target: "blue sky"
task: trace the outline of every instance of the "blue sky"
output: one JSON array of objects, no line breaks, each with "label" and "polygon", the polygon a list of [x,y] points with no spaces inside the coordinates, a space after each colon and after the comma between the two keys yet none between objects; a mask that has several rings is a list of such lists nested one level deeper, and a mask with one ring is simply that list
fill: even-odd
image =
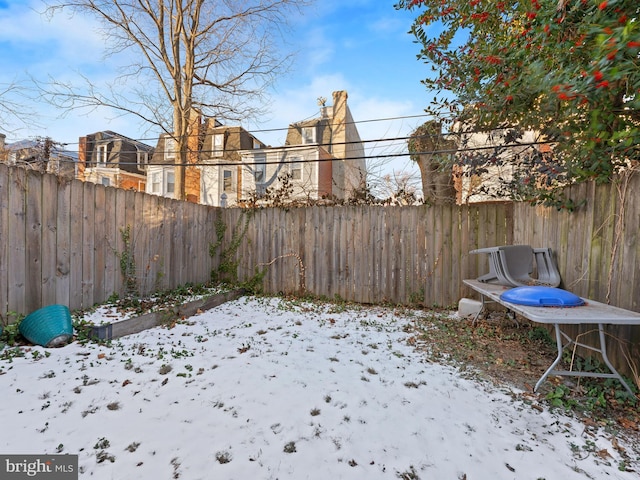
[{"label": "blue sky", "polygon": [[[317,98],[322,96],[330,99],[333,90],[347,90],[349,97],[348,103],[356,122],[367,121],[358,125],[362,140],[376,140],[406,136],[427,118],[419,117],[432,98],[419,81],[429,74],[429,67],[415,59],[419,49],[408,32],[415,13],[394,10],[394,0],[317,0],[301,17],[293,19],[290,41],[298,48],[298,54],[290,71],[278,81],[270,93],[270,112],[258,122],[246,122],[243,126],[249,130],[286,128],[289,123],[316,116],[318,112]],[[103,57],[103,43],[94,25],[82,18],[68,18],[65,14],[50,21],[37,14],[43,9],[41,0],[0,0],[0,48],[4,65],[0,72],[0,85],[13,82],[28,85],[31,77],[44,82],[48,77],[63,79],[84,75],[99,82],[116,76],[117,59]],[[62,118],[48,105],[40,101],[14,97],[14,101],[37,115],[37,125],[32,127],[9,122],[0,126],[8,142],[36,136],[49,136],[55,140],[69,144],[69,149],[73,149],[80,136],[108,129],[133,138],[149,139],[154,136],[134,118],[123,117],[109,111],[94,111],[89,114],[71,113]],[[376,170],[416,173],[416,167],[406,158],[392,161],[370,161],[370,168],[375,175]],[[369,153],[386,155],[406,150],[406,142],[383,142],[368,143]],[[283,144],[285,131],[256,133],[261,140],[275,146]],[[372,119],[406,117],[400,120],[371,122]]]}]

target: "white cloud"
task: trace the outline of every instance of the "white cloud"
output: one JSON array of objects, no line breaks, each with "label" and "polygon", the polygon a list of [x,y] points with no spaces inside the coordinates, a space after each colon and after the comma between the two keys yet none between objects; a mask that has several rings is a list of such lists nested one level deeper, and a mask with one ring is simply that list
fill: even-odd
[{"label": "white cloud", "polygon": [[[27,4],[12,4],[0,20],[0,40],[11,43],[16,52],[30,52],[37,64],[30,66],[31,73],[35,75],[43,74],[42,67],[46,66],[53,69],[60,70],[82,64],[93,63],[101,59],[105,43],[98,24],[89,18],[77,16],[71,17],[65,13],[61,13],[50,19],[40,13],[43,7],[41,2],[31,2]],[[21,63],[26,59],[17,57],[9,58],[9,62]],[[5,60],[9,52],[5,52]]]},{"label": "white cloud", "polygon": [[305,31],[303,45],[297,55],[296,59],[298,64],[307,74],[311,74],[322,69],[322,66],[330,63],[335,54],[335,42],[326,33],[324,28],[318,27]]},{"label": "white cloud", "polygon": [[268,132],[257,132],[256,136],[264,142],[273,146],[282,146],[286,137],[286,129],[289,124],[309,118],[320,116],[319,107],[316,100],[320,97],[326,97],[330,105],[332,92],[338,90],[349,90],[349,85],[342,74],[328,74],[314,77],[310,83],[297,84],[289,83],[290,86],[281,90],[276,90],[271,94],[268,118],[264,118],[259,122],[252,122],[244,127],[253,130],[278,129],[278,131]]}]

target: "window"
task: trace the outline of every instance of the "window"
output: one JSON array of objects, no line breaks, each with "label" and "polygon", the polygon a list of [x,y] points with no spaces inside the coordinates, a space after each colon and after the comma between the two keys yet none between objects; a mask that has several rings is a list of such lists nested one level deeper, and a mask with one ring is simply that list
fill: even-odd
[{"label": "window", "polygon": [[148,152],[138,150],[137,153],[137,164],[139,169],[143,169],[148,162]]},{"label": "window", "polygon": [[175,188],[175,173],[172,171],[167,171],[166,174],[166,193],[169,194],[174,194]]},{"label": "window", "polygon": [[262,144],[256,139],[254,137],[253,142],[253,149],[258,149],[262,148]]},{"label": "window", "polygon": [[292,180],[302,180],[302,168],[303,166],[299,158],[294,158],[291,160],[290,167],[290,172]]},{"label": "window", "polygon": [[110,179],[107,177],[101,177],[101,184],[104,186],[110,186]]},{"label": "window", "polygon": [[154,172],[151,177],[151,192],[155,194],[160,194],[161,192],[161,185],[162,173],[160,172]]},{"label": "window", "polygon": [[176,156],[176,140],[170,137],[166,137],[165,140],[165,151],[164,153],[165,159],[170,160],[175,160]]},{"label": "window", "polygon": [[309,144],[316,143],[316,136],[315,127],[303,127],[301,131],[302,137],[302,144]]},{"label": "window", "polygon": [[153,194],[160,195],[173,196],[175,192],[175,174],[172,167],[153,172],[150,176],[150,192]]},{"label": "window", "polygon": [[107,147],[109,147],[105,144],[103,145],[98,145],[97,148],[97,166],[106,166],[106,165],[108,158],[108,151]]},{"label": "window", "polygon": [[217,157],[223,156],[224,150],[224,134],[223,133],[219,134],[212,134],[212,156]]},{"label": "window", "polygon": [[260,153],[255,155],[254,177],[255,183],[264,183],[266,180],[266,153]]},{"label": "window", "polygon": [[233,190],[233,172],[230,170],[223,170],[223,192],[232,192]]}]

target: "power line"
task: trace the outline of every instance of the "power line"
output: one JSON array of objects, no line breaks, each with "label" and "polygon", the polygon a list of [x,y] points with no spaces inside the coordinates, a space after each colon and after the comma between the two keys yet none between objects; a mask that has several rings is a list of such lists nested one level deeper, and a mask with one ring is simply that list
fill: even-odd
[{"label": "power line", "polygon": [[[377,118],[346,122],[326,123],[325,125],[329,127],[334,127],[338,125],[353,125],[377,122],[392,121],[427,117],[433,115],[425,113],[423,114],[410,115],[402,116]],[[281,127],[265,129],[253,129],[249,130],[239,125],[235,125],[231,126],[223,125],[219,127],[211,127],[220,129],[229,128],[241,128],[251,134],[256,133],[261,133],[283,131],[288,131],[291,127],[296,128],[297,125],[315,120],[322,119],[321,117],[312,117],[312,118],[292,123],[286,127]],[[176,138],[178,138],[169,133],[161,133],[158,136],[138,139],[134,139],[127,137],[127,139],[142,143],[146,141],[157,141],[160,137],[165,136]],[[80,142],[67,142],[62,145],[78,145]],[[200,134],[195,134],[193,135],[188,135],[187,138],[198,136]],[[113,132],[124,137],[126,136]]]},{"label": "power line", "polygon": [[[546,141],[538,141],[534,142],[502,144],[498,146],[494,145],[490,146],[468,147],[460,149],[456,148],[416,152],[402,152],[386,154],[369,155],[353,157],[340,158],[312,159],[292,159],[284,161],[283,160],[250,162],[226,161],[211,163],[186,163],[164,162],[151,162],[142,164],[137,162],[118,162],[117,165],[136,166],[150,166],[211,167],[242,166],[267,165],[281,165],[312,163],[320,163],[338,161],[350,161],[384,159],[410,156],[429,155],[450,155],[483,150],[493,150],[497,148],[524,148],[532,146],[554,144],[558,142]],[[60,160],[66,162],[73,162],[70,160]],[[91,162],[92,168],[96,162]]]},{"label": "power line", "polygon": [[[413,139],[422,139],[431,138],[437,140],[447,137],[455,136],[460,137],[476,133],[483,133],[492,132],[496,130],[476,130],[474,131],[466,131],[463,133],[450,132],[444,133],[413,135],[363,140],[356,140],[340,142],[333,142],[329,144],[316,143],[287,145],[275,147],[266,147],[257,149],[235,148],[225,148],[221,150],[207,149],[199,149],[197,153],[212,153],[216,152],[231,153],[251,151],[262,151],[266,153],[271,151],[292,150],[308,147],[343,146],[375,143],[404,142]],[[155,149],[154,153],[164,154],[173,151]],[[71,150],[64,150],[60,153],[66,152],[71,153],[79,153],[79,151]],[[197,152],[190,151],[191,155]],[[483,148],[495,148],[493,147],[480,147]],[[396,117],[399,118],[409,118],[407,117]]]}]

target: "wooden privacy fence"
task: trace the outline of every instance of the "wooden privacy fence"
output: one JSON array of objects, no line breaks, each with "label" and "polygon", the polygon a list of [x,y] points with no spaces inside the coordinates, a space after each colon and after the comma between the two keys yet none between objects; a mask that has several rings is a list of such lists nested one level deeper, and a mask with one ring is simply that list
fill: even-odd
[{"label": "wooden privacy fence", "polygon": [[[215,208],[78,181],[63,182],[51,175],[0,165],[0,312],[5,318],[8,311],[25,314],[50,303],[67,304],[73,311],[106,301],[113,293],[124,296],[131,281],[141,296],[189,283],[205,283],[222,262],[237,263],[237,280],[244,281],[252,277],[257,269],[268,268],[263,290],[271,293],[299,291],[303,283],[309,293],[361,302],[423,303],[427,305],[452,305],[459,299],[464,277],[477,274],[479,259],[466,253],[479,245],[511,243],[512,205],[385,207],[320,207],[252,210]],[[214,257],[209,256],[209,246],[217,241],[221,224],[225,227],[223,242]],[[127,273],[122,265],[132,258],[136,267]],[[226,250],[230,259],[220,258]]]},{"label": "wooden privacy fence", "polygon": [[[86,308],[106,301],[112,294],[125,295],[129,279],[143,296],[159,290],[171,289],[188,282],[206,282],[210,277],[212,261],[207,252],[218,210],[155,196],[77,181],[64,182],[53,176],[0,164],[0,313],[5,320],[9,312],[26,314],[42,306],[54,303],[66,304],[72,310]],[[124,276],[121,263],[134,259],[135,265]]]},{"label": "wooden privacy fence", "polygon": [[[467,206],[363,207],[319,207],[251,210],[214,208],[77,181],[63,182],[56,177],[0,164],[0,313],[3,322],[10,321],[10,312],[25,314],[50,303],[63,303],[73,310],[104,302],[114,293],[121,296],[133,288],[142,296],[186,284],[205,282],[225,264],[240,281],[250,280],[259,269],[267,269],[262,285],[267,293],[305,291],[313,294],[365,303],[385,302],[448,306],[473,293],[462,285],[462,279],[475,277],[487,270],[487,259],[467,253],[475,248],[507,244],[526,244],[551,247],[556,254],[564,287],[580,295],[640,312],[640,195],[640,178],[625,174],[609,185],[584,184],[567,189],[567,197],[588,203],[573,213],[523,204],[498,203]],[[640,345],[638,328],[609,329],[610,338],[623,339],[631,352]],[[625,356],[612,342],[612,360],[624,370]],[[221,242],[213,257],[209,253],[210,245],[217,243],[219,234]],[[131,259],[135,268],[122,270]]]},{"label": "wooden privacy fence", "polygon": [[[630,170],[616,177],[612,183],[604,185],[589,183],[572,186],[564,194],[578,203],[587,202],[574,212],[518,204],[514,204],[514,243],[520,243],[552,247],[556,253],[564,288],[581,296],[635,311],[640,311],[640,194],[640,176]],[[630,373],[630,364],[635,362],[636,368],[640,368],[640,327],[608,326],[607,331],[610,356],[616,366],[626,373]],[[582,335],[581,340],[594,344],[597,340],[597,332],[577,327],[566,329],[574,337]]]},{"label": "wooden privacy fence", "polygon": [[460,297],[463,278],[476,274],[481,259],[467,253],[481,243],[500,244],[511,243],[510,219],[513,205],[504,203],[466,207],[446,206],[383,207],[377,206],[296,208],[288,210],[271,208],[253,211],[235,209],[225,210],[222,218],[227,222],[226,243],[232,242],[233,233],[247,228],[237,253],[240,279],[246,280],[255,274],[257,268],[267,268],[263,286],[268,293],[306,290],[316,295],[368,303],[388,302],[448,306],[456,303]]}]

